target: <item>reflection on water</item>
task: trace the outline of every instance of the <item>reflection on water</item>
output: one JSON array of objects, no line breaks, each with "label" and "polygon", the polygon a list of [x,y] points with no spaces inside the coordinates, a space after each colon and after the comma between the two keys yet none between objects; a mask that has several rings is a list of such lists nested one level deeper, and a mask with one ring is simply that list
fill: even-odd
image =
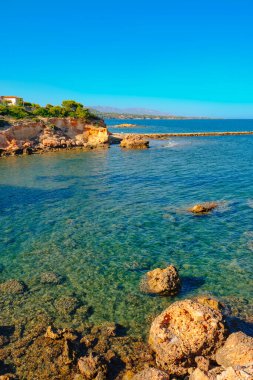
[{"label": "reflection on water", "polygon": [[[0,221],[1,225],[0,246],[0,283],[10,279],[23,280],[28,289],[23,295],[0,294],[1,312],[1,321],[25,318],[29,315],[45,314],[59,325],[77,326],[83,320],[94,322],[115,321],[129,328],[131,333],[142,333],[150,323],[151,318],[171,302],[170,298],[151,297],[139,292],[139,282],[142,275],[148,270],[172,263],[178,267],[183,280],[183,287],[178,299],[201,293],[210,293],[231,300],[232,304],[241,300],[245,315],[252,312],[252,301],[250,295],[252,288],[253,259],[252,252],[252,224],[253,220],[251,200],[253,193],[252,136],[192,138],[185,144],[174,145],[172,149],[164,149],[165,141],[151,143],[151,149],[144,151],[123,151],[117,146],[98,152],[70,152],[4,159],[0,160]],[[220,208],[212,214],[201,217],[193,216],[184,211],[195,202],[217,200],[221,202]],[[45,282],[45,272],[54,272],[60,276],[61,281]]]}]

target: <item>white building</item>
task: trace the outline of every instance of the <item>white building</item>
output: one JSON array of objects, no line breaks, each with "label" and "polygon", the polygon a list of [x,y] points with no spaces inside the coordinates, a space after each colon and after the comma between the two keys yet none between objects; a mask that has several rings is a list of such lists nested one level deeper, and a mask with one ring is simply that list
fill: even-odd
[{"label": "white building", "polygon": [[0,96],[0,103],[6,102],[10,105],[16,105],[20,104],[20,101],[23,102],[23,99],[19,97],[13,96]]}]

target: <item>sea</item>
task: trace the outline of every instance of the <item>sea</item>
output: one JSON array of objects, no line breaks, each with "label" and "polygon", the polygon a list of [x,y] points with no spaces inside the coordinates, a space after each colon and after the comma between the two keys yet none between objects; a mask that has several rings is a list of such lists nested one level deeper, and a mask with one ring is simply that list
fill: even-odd
[{"label": "sea", "polygon": [[[4,294],[0,294],[1,322],[23,321],[32,316],[35,320],[42,315],[48,316],[57,326],[77,327],[80,322],[93,323],[115,322],[125,327],[127,333],[145,338],[153,318],[173,302],[203,294],[217,297],[240,318],[251,318],[253,314],[252,288],[253,282],[253,135],[235,136],[185,137],[150,141],[150,148],[146,150],[123,150],[116,144],[107,149],[95,150],[86,152],[66,151],[22,157],[0,158],[0,284],[12,278],[23,281],[27,288],[23,294],[13,295],[11,300]],[[111,120],[106,120],[110,132],[162,133],[171,132],[253,131],[253,120]],[[177,266],[182,282],[182,289],[176,297],[163,297],[141,293],[140,282],[145,273],[155,268],[164,268],[170,264]],[[188,210],[193,204],[215,200],[220,206],[208,215],[198,216],[191,214]],[[50,271],[60,275],[61,281],[55,284],[42,282],[41,277]],[[74,305],[69,314],[59,311],[59,302],[71,303],[71,299]],[[114,126],[123,123],[137,124],[132,128],[119,128]]]}]

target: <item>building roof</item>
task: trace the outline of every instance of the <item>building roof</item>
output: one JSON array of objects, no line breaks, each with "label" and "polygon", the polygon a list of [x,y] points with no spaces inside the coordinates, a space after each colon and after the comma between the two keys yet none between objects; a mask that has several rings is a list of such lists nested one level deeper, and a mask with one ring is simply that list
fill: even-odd
[{"label": "building roof", "polygon": [[14,98],[18,99],[20,97],[14,96],[0,96],[3,98]]}]

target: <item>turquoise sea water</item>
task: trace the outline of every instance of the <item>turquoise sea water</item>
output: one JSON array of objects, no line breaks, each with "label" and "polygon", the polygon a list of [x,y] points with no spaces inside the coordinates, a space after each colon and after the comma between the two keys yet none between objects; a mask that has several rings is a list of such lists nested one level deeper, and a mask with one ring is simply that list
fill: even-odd
[{"label": "turquoise sea water", "polygon": [[[173,132],[177,133],[186,132],[205,132],[212,131],[216,132],[221,131],[253,131],[253,120],[249,120],[245,119],[241,120],[185,120],[138,120],[127,119],[123,120],[111,119],[107,119],[107,125],[111,128],[112,132],[123,132],[150,133],[168,133]],[[120,128],[114,127],[123,123],[135,124],[138,126],[135,128]]]},{"label": "turquoise sea water", "polygon": [[[86,152],[63,152],[23,157],[12,157],[0,160],[0,282],[15,278],[25,282],[29,290],[23,295],[12,296],[12,301],[5,295],[1,295],[1,318],[21,319],[31,315],[47,314],[59,325],[71,325],[75,327],[82,320],[92,322],[115,321],[127,327],[131,333],[144,334],[149,325],[151,318],[175,300],[203,293],[213,294],[234,303],[242,303],[245,313],[252,313],[253,232],[253,136],[227,136],[223,137],[178,138],[166,141],[152,141],[150,150],[122,151],[118,145],[105,150]],[[139,287],[140,279],[146,271],[158,267],[163,267],[171,263],[177,266],[183,281],[182,291],[177,298],[163,298],[141,294]],[[220,201],[220,207],[210,215],[198,217],[186,212],[187,208],[196,203],[211,200]],[[55,305],[62,296],[75,297],[78,309],[70,316],[61,314]],[[62,276],[63,280],[59,285],[45,285],[40,282],[40,273],[52,271]]]}]

